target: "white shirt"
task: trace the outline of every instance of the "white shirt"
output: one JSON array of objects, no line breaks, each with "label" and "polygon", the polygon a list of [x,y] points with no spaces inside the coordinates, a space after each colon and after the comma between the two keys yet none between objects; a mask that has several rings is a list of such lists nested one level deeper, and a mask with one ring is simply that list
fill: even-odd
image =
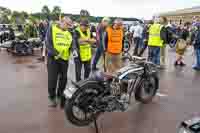
[{"label": "white shirt", "polygon": [[130,28],[130,32],[134,32],[133,37],[136,38],[137,37],[142,38],[143,31],[143,27],[141,25],[137,25],[135,26],[131,26]]}]

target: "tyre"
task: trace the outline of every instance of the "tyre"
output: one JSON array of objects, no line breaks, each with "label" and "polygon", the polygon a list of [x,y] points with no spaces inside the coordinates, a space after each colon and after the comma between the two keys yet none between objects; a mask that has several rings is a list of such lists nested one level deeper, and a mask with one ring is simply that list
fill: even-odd
[{"label": "tyre", "polygon": [[[79,89],[74,93],[71,99],[67,100],[66,104],[64,109],[66,117],[72,124],[80,127],[87,126],[91,123],[94,122],[95,118],[96,120],[100,114],[100,112],[96,112],[92,109],[89,107],[93,107],[94,103],[95,100],[93,99],[99,96],[99,95],[104,88],[96,83],[97,82],[92,82],[90,83],[86,83],[81,85]],[[77,110],[80,111],[78,115],[76,113]]]},{"label": "tyre", "polygon": [[150,75],[146,78],[141,79],[135,89],[135,97],[136,101],[138,101],[142,103],[146,104],[150,103],[156,94],[159,87],[159,79],[157,75],[155,74],[151,74],[153,75]]}]

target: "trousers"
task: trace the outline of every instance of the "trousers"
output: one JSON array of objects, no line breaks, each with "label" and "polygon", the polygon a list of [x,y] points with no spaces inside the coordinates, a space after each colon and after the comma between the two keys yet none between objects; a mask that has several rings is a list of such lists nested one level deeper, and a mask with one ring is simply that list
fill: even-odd
[{"label": "trousers", "polygon": [[138,37],[134,38],[135,47],[133,55],[138,56],[139,52],[138,54],[139,51],[138,51],[142,43],[142,39]]},{"label": "trousers", "polygon": [[92,62],[92,69],[95,70],[96,68],[96,64],[97,66],[98,62],[100,59],[103,53],[103,46],[101,45],[100,44],[97,48],[95,55]]},{"label": "trousers", "polygon": [[84,71],[84,77],[83,75],[84,79],[87,79],[89,77],[91,70],[91,60],[87,61],[84,61],[84,62],[77,58],[77,59],[74,60],[75,64],[76,76],[76,80],[77,82],[81,81],[82,73],[82,67]]},{"label": "trousers", "polygon": [[157,65],[160,65],[160,47],[152,46],[147,47],[149,48],[148,55],[148,60]]},{"label": "trousers", "polygon": [[[56,98],[57,97],[62,97],[63,95],[63,93],[67,83],[68,64],[68,61],[65,61],[61,59],[56,60],[52,57],[48,57],[47,63],[48,77],[48,88],[49,98],[52,99]],[[58,84],[58,88],[57,86]]]}]

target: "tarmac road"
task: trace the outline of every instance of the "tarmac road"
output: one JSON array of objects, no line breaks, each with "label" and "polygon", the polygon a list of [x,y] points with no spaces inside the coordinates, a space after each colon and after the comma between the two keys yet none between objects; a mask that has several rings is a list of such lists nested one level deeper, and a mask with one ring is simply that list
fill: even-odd
[{"label": "tarmac road", "polygon": [[[4,51],[0,51],[0,91],[1,89],[0,98],[0,133],[80,133],[92,133],[96,131],[92,127],[79,128],[72,125],[66,120],[63,112],[59,108],[53,109],[48,108],[47,89],[47,78],[46,65],[42,63],[38,63],[36,59],[38,57],[14,57],[8,54]],[[187,52],[186,61],[187,66],[183,68],[174,68],[173,64],[175,57],[175,53],[170,49],[168,53],[168,65],[166,70],[162,70],[161,74],[160,88],[158,96],[153,101],[151,104],[145,105],[138,103],[133,103],[129,111],[125,113],[108,113],[101,117],[98,122],[101,126],[102,131],[105,133],[175,133],[178,125],[181,121],[187,118],[194,113],[200,112],[200,108],[199,104],[200,98],[200,72],[196,72],[190,68],[194,59],[192,56],[192,48]],[[74,68],[71,61],[70,69],[68,74],[71,79],[74,79]]]}]

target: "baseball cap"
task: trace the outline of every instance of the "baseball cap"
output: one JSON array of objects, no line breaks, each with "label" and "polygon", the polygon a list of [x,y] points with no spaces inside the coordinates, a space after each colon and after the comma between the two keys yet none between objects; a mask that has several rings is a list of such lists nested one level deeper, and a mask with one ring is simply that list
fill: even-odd
[{"label": "baseball cap", "polygon": [[105,17],[101,20],[104,21],[110,22],[110,18],[106,17]]}]

